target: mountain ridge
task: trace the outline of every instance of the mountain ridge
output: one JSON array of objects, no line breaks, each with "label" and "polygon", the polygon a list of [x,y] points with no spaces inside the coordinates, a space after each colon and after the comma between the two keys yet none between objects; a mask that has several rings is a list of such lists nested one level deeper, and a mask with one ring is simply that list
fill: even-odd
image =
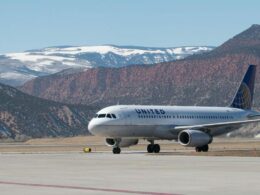
[{"label": "mountain ridge", "polygon": [[60,103],[42,99],[23,93],[12,87],[0,83],[0,139],[5,139],[10,138],[15,140],[19,140],[27,138],[52,137],[67,136],[84,135],[88,134],[87,125],[91,115],[97,110],[92,107],[80,105],[73,105]]},{"label": "mountain ridge", "polygon": [[102,45],[100,46],[70,46],[48,47],[47,48],[30,50],[24,52],[4,54],[0,56],[0,81],[9,85],[18,86],[31,79],[38,77],[53,74],[68,69],[83,69],[81,68],[89,69],[95,67],[119,67],[128,66],[134,64],[150,64],[167,61],[170,61],[184,58],[190,55],[197,53],[206,52],[211,50],[215,47],[198,46],[194,47],[190,46],[182,47],[172,47],[166,48],[152,47],[130,46]]},{"label": "mountain ridge", "polygon": [[[241,77],[241,71],[245,70],[248,64],[259,64],[260,53],[251,52],[255,49],[255,44],[245,46],[250,48],[250,53],[240,50],[244,45],[241,46],[240,41],[244,37],[249,34],[251,38],[260,33],[260,25],[253,25],[248,29],[240,33],[210,52],[194,55],[178,61],[158,63],[150,66],[142,65],[127,67],[122,67],[118,69],[108,68],[98,68],[75,73],[75,76],[72,74],[66,77],[67,80],[63,79],[62,75],[57,74],[45,77],[40,77],[37,79],[27,82],[21,89],[31,94],[41,97],[58,101],[67,101],[71,103],[80,103],[87,104],[97,100],[100,97],[107,97],[103,94],[99,93],[91,98],[91,94],[94,94],[93,91],[100,91],[104,90],[103,93],[108,94],[108,90],[114,90],[110,86],[120,89],[121,85],[126,88],[129,84],[133,89],[138,88],[139,85],[145,88],[144,84],[148,86],[155,82],[155,87],[159,83],[170,83],[177,87],[181,87],[195,81],[199,80],[198,75],[201,77],[216,78],[216,74],[219,78],[223,77],[237,82],[237,77]],[[55,82],[59,83],[58,86],[64,87],[62,91],[69,89],[70,81],[74,83],[79,91],[84,92],[79,98],[75,98],[79,95],[67,93],[67,98],[62,94],[58,97],[54,97],[59,93],[55,91],[55,87],[52,89],[45,85],[47,88],[39,90],[39,93],[33,92],[33,88],[41,89],[41,83],[50,83],[49,86],[56,85]],[[228,53],[225,53],[226,45],[231,45]],[[112,81],[113,76],[119,82],[117,83]],[[234,74],[230,75],[232,69],[237,72]],[[260,46],[260,42],[256,45],[256,49]],[[136,102],[129,99],[130,103],[134,103]],[[153,103],[152,99],[151,102],[144,102],[147,103]],[[164,101],[162,103],[168,103],[170,102]],[[221,78],[220,80],[215,82],[221,82]],[[150,91],[154,91],[151,87]],[[120,97],[118,93],[116,97]],[[50,81],[45,81],[50,78]],[[83,83],[88,84],[90,85],[84,85]],[[116,103],[113,101],[109,103]]]}]

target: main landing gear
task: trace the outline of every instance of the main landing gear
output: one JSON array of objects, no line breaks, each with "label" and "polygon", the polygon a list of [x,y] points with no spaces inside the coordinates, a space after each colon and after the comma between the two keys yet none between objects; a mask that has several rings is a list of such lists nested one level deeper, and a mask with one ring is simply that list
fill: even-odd
[{"label": "main landing gear", "polygon": [[147,152],[150,153],[159,153],[160,151],[160,145],[158,144],[149,144],[147,147]]},{"label": "main landing gear", "polygon": [[150,153],[159,153],[160,151],[160,145],[158,144],[154,144],[154,141],[153,140],[149,142],[152,143],[148,145],[147,148],[147,152]]},{"label": "main landing gear", "polygon": [[121,153],[121,149],[119,147],[115,147],[114,149],[113,147],[113,154],[120,154]]},{"label": "main landing gear", "polygon": [[200,151],[204,152],[208,152],[209,148],[208,145],[203,145],[205,146],[196,147],[196,152],[202,152]]}]

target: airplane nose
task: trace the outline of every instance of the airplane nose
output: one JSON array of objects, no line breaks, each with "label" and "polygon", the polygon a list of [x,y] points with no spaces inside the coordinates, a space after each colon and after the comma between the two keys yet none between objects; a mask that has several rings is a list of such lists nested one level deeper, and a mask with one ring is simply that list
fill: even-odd
[{"label": "airplane nose", "polygon": [[96,120],[97,119],[93,119],[89,122],[88,127],[88,131],[93,135],[99,135],[101,133],[102,129],[101,127],[104,122]]},{"label": "airplane nose", "polygon": [[103,120],[98,120],[94,118],[94,119],[91,120],[88,125],[88,131],[93,135],[103,135],[107,128],[106,127],[107,121],[105,120],[101,121]]},{"label": "airplane nose", "polygon": [[93,120],[91,120],[88,125],[88,131],[94,135],[94,132],[93,132],[95,128],[95,124]]}]

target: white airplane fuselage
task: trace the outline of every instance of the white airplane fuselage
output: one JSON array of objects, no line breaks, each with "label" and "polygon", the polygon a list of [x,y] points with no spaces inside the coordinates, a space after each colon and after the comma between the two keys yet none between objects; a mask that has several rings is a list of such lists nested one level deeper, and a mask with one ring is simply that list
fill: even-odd
[{"label": "white airplane fuselage", "polygon": [[[179,131],[169,131],[170,127],[195,125],[215,123],[248,120],[252,116],[257,115],[257,112],[251,110],[247,110],[225,107],[209,107],[187,106],[154,106],[132,105],[117,105],[104,108],[98,112],[96,117],[91,120],[89,124],[89,129],[94,135],[111,138],[127,137],[128,138],[138,138],[169,139],[167,140],[177,139]],[[221,127],[209,133],[214,136],[227,133],[240,127],[242,125],[231,125],[225,128]],[[108,118],[106,114],[114,114],[117,118]],[[100,115],[106,117],[99,117]]]}]

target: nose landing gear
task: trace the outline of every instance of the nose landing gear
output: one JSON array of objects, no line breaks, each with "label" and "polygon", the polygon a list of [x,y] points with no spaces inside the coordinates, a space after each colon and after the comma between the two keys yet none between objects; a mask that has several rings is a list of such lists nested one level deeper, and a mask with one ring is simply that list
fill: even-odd
[{"label": "nose landing gear", "polygon": [[113,154],[120,154],[121,153],[121,149],[119,147],[115,147],[114,149],[113,147]]}]

